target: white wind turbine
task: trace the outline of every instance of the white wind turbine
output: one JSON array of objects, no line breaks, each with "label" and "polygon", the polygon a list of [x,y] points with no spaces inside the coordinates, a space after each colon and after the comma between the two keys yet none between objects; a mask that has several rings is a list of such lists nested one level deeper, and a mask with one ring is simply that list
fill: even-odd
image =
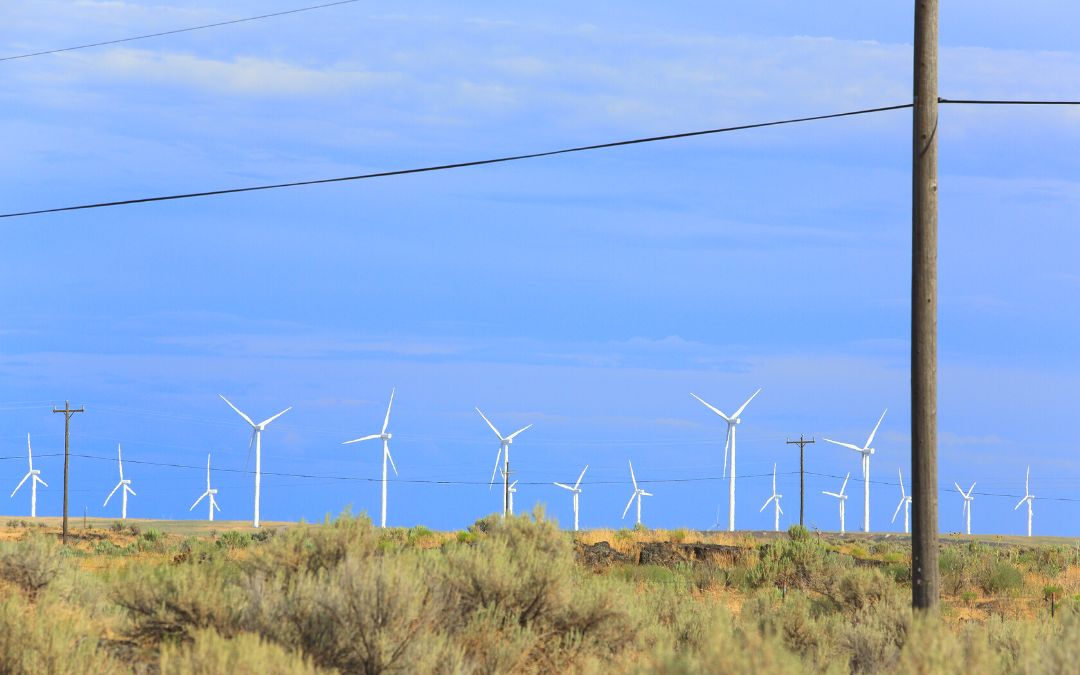
[{"label": "white wind turbine", "polygon": [[874,454],[875,450],[871,445],[878,429],[887,411],[887,408],[882,414],[863,447],[859,447],[853,444],[836,441],[828,438],[823,439],[828,442],[851,449],[861,454],[864,489],[864,508],[863,529],[866,533],[870,531],[870,457]]},{"label": "white wind turbine", "polygon": [[118,489],[123,488],[122,495],[122,511],[121,520],[126,519],[128,494],[135,496],[137,495],[131,487],[131,479],[124,479],[122,464],[121,446],[118,442],[118,456],[119,482],[111,491],[103,504],[103,509]]},{"label": "white wind turbine", "polygon": [[1027,501],[1027,536],[1032,537],[1032,525],[1033,501],[1035,496],[1031,494],[1029,486],[1030,472],[1030,466],[1028,466],[1025,482],[1025,495],[1017,504],[1013,509],[1016,510]]},{"label": "white wind turbine", "polygon": [[252,435],[249,444],[249,454],[252,444],[254,444],[256,457],[255,476],[254,505],[253,527],[258,528],[260,524],[260,498],[261,476],[261,432],[273,421],[290,410],[291,406],[271,417],[257,424],[222,395],[218,394],[223,400],[252,427]]},{"label": "white wind turbine", "polygon": [[504,479],[503,510],[504,515],[509,512],[510,502],[510,491],[509,478],[510,474],[509,455],[509,448],[516,436],[528,429],[532,427],[532,423],[504,437],[486,416],[477,407],[476,410],[500,440],[500,448],[498,453],[489,488],[493,484],[496,473],[498,473],[500,459],[504,460],[502,475]]},{"label": "white wind turbine", "polygon": [[630,470],[634,491],[624,510],[622,517],[624,519],[631,505],[637,498],[637,509],[636,524],[641,525],[641,497],[646,496],[654,496],[654,495],[640,488],[636,481],[632,466],[632,462],[629,462]]},{"label": "white wind turbine", "polygon": [[508,511],[510,515],[513,515],[513,495],[517,492],[516,486],[519,481],[516,480],[508,486]]},{"label": "white wind turbine", "polygon": [[220,508],[217,504],[215,496],[219,490],[211,488],[210,469],[210,454],[208,454],[207,471],[207,489],[192,505],[188,510],[191,511],[205,498],[209,497],[209,514],[208,521],[214,521],[214,508],[220,511]]},{"label": "white wind turbine", "polygon": [[578,531],[579,527],[578,523],[579,507],[579,497],[581,490],[579,486],[589,465],[586,465],[573,487],[559,482],[554,482],[553,484],[562,488],[568,490],[572,493],[573,497],[574,527],[574,531]]},{"label": "white wind turbine", "polygon": [[782,510],[780,504],[781,494],[776,493],[776,465],[774,462],[774,467],[772,481],[772,494],[758,511],[761,512],[768,506],[770,502],[774,503],[775,509],[775,519],[774,530],[779,532],[779,521]]},{"label": "white wind turbine", "polygon": [[30,436],[28,433],[27,440],[29,470],[16,487],[11,494],[12,498],[29,478],[31,481],[31,518],[36,517],[36,500],[37,484],[41,483],[44,487],[48,487],[46,483],[40,477],[40,470],[34,470],[32,462],[32,452],[30,442]]},{"label": "white wind turbine", "polygon": [[972,483],[968,491],[965,493],[955,481],[954,485],[963,498],[963,515],[965,522],[966,534],[971,535],[971,503],[974,498],[972,493],[976,483]]},{"label": "white wind turbine", "polygon": [[898,468],[899,481],[901,492],[901,499],[891,521],[894,523],[901,509],[904,508],[904,532],[909,534],[909,524],[910,506],[912,497],[906,494],[902,478],[902,471]]},{"label": "white wind turbine", "polygon": [[381,432],[376,434],[344,442],[343,445],[377,439],[381,439],[383,443],[382,480],[381,503],[381,527],[386,528],[387,498],[387,483],[388,479],[387,466],[388,461],[395,474],[399,475],[389,450],[388,442],[393,436],[387,432],[389,419],[396,388],[393,388]]},{"label": "white wind turbine", "polygon": [[840,527],[840,533],[845,534],[845,505],[848,497],[845,493],[846,486],[850,477],[850,472],[848,472],[842,485],[841,489],[838,493],[823,491],[823,494],[835,497],[838,499],[839,503]]},{"label": "white wind turbine", "polygon": [[741,422],[740,416],[752,400],[761,392],[759,387],[730,417],[695,394],[691,393],[692,396],[727,422],[727,430],[724,453],[724,473],[727,474],[728,454],[730,448],[730,462],[731,470],[729,478],[729,531],[735,531],[735,501],[736,457],[735,453],[736,445],[736,428]]}]

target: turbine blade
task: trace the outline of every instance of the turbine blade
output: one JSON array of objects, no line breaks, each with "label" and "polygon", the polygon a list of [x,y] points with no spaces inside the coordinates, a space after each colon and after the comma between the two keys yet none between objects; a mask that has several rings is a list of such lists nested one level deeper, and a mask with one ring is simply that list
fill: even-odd
[{"label": "turbine blade", "polygon": [[30,470],[33,470],[32,459],[32,453],[30,441],[30,435],[28,432],[27,437],[28,461]]},{"label": "turbine blade", "polygon": [[628,501],[626,506],[622,515],[622,519],[625,519],[627,513],[634,500],[637,496],[636,490],[631,496],[629,501]]},{"label": "turbine blade", "polygon": [[1029,479],[1030,481],[1030,466],[1028,466],[1027,469],[1025,483],[1025,495],[1030,495]]},{"label": "turbine blade", "polygon": [[208,452],[207,473],[207,488],[209,491],[210,487],[210,466],[211,456]]},{"label": "turbine blade", "polygon": [[123,480],[122,459],[121,446],[118,442],[118,460],[119,474],[121,481]]},{"label": "turbine blade", "polygon": [[388,426],[390,414],[394,397],[396,390],[396,386],[392,391],[387,410],[384,420],[381,433],[385,433]]},{"label": "turbine blade", "polygon": [[252,433],[249,439],[249,445],[247,450],[247,454],[245,462],[244,469],[245,473],[247,472],[250,464],[251,456],[252,449],[253,449],[256,437],[259,432],[257,427],[253,427]]},{"label": "turbine blade", "polygon": [[109,494],[103,504],[103,508],[107,505],[111,498],[119,488],[124,484],[118,483]]},{"label": "turbine blade", "polygon": [[217,501],[212,494],[211,497],[211,502],[210,502],[213,508],[214,508],[219,512],[221,511],[220,507],[217,502]]},{"label": "turbine blade", "polygon": [[501,458],[502,452],[502,445],[500,445],[496,460],[495,465],[489,486],[489,492],[493,485],[495,477],[498,471],[499,463]]},{"label": "turbine blade", "polygon": [[973,482],[970,487],[968,492],[967,492],[966,496],[970,498],[971,495],[974,488],[977,482]]},{"label": "turbine blade", "polygon": [[370,435],[363,437],[343,442],[342,444],[351,444],[380,438],[382,435],[377,434],[373,435]]},{"label": "turbine blade", "polygon": [[843,496],[842,495],[832,492],[827,491],[823,491],[822,494],[835,497],[837,498],[841,498]]},{"label": "turbine blade", "polygon": [[732,416],[732,418],[739,418],[739,417],[753,399],[759,394],[762,389],[760,388],[752,394],[735,412]]},{"label": "turbine blade", "polygon": [[588,468],[587,464],[579,476],[576,483],[575,482],[574,488],[575,490],[579,487],[584,475]]},{"label": "turbine blade", "polygon": [[957,490],[962,496],[967,496],[963,494],[965,493],[964,492],[960,486],[954,480],[954,485]]},{"label": "turbine blade", "polygon": [[246,421],[252,426],[256,426],[254,422],[251,419],[251,418],[241,411],[227,399],[222,395],[218,395],[236,412]]},{"label": "turbine blade", "polygon": [[628,464],[629,464],[632,481],[635,491],[638,490],[638,487],[632,466],[632,461],[631,463],[628,459]]},{"label": "turbine blade", "polygon": [[212,501],[212,497],[208,492],[204,492],[192,505],[189,509],[191,512],[205,497],[210,496]]},{"label": "turbine blade", "polygon": [[503,438],[502,435],[489,419],[485,416],[483,412],[478,408],[475,408],[480,415],[497,436],[502,442]]},{"label": "turbine blade", "polygon": [[393,469],[395,475],[398,475],[398,471],[388,447],[388,444],[385,444],[384,447],[386,455],[390,462],[390,464]]},{"label": "turbine blade", "polygon": [[291,410],[292,406],[290,406],[285,409],[269,418],[261,422],[259,426],[264,428],[272,422],[290,410]]},{"label": "turbine blade", "polygon": [[759,508],[759,512],[762,512],[774,499],[774,497],[770,496],[764,503],[760,509]]},{"label": "turbine blade", "polygon": [[28,472],[18,484],[11,494],[11,497],[15,497],[14,496],[26,481],[32,474]]},{"label": "turbine blade", "polygon": [[894,523],[898,515],[905,504],[906,500],[905,498],[902,498],[891,520]]},{"label": "turbine blade", "polygon": [[573,491],[576,489],[566,484],[555,482],[553,484],[560,487],[568,490]]},{"label": "turbine blade", "polygon": [[42,479],[38,476],[35,476],[34,479],[45,487],[47,488],[48,484]]},{"label": "turbine blade", "polygon": [[508,440],[512,440],[514,438],[519,434],[525,431],[534,425],[530,424],[514,432],[508,436]]},{"label": "turbine blade", "polygon": [[639,493],[643,496],[654,496],[653,493],[651,493],[643,490]]},{"label": "turbine blade", "polygon": [[776,506],[776,507],[778,511],[782,516],[784,513],[780,505],[779,499],[778,501],[777,499]]},{"label": "turbine blade", "polygon": [[906,495],[903,482],[901,469],[898,466],[898,473],[902,495]]},{"label": "turbine blade", "polygon": [[729,423],[727,427],[724,449],[723,468],[722,476],[726,479],[726,472],[728,464],[728,458],[732,432],[732,425]]},{"label": "turbine blade", "polygon": [[125,490],[134,496],[137,496],[136,492],[129,486],[125,485]]},{"label": "turbine blade", "polygon": [[730,418],[717,408],[708,403],[693,393],[690,395],[696,399],[716,414],[723,418],[725,421],[730,422],[732,418]]},{"label": "turbine blade", "polygon": [[1016,505],[1014,508],[1014,512],[1016,510],[1027,501],[1028,497],[1026,496],[1020,500]]},{"label": "turbine blade", "polygon": [[887,409],[885,409],[874,428],[870,434],[864,447],[869,448],[872,443],[875,436],[887,412]]},{"label": "turbine blade", "polygon": [[850,477],[850,472],[848,472],[842,485],[842,487],[839,494],[843,495],[845,491],[846,487],[847,484]]},{"label": "turbine blade", "polygon": [[828,438],[824,438],[825,441],[839,446],[845,447],[858,452],[862,453],[864,449],[859,447],[853,444],[833,440]]}]

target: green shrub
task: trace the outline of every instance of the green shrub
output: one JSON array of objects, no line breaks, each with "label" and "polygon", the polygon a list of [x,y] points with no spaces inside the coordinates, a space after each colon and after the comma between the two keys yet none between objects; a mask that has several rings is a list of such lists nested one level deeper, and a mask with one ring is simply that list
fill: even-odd
[{"label": "green shrub", "polygon": [[332,570],[348,556],[374,556],[378,545],[378,535],[366,515],[353,516],[346,511],[336,519],[321,526],[300,525],[289,528],[260,547],[247,563],[250,567],[267,575],[282,574],[289,578],[300,574]]},{"label": "green shrub", "polygon": [[808,541],[811,537],[810,531],[802,525],[794,524],[788,528],[787,533],[790,540],[797,541]]},{"label": "green shrub", "polygon": [[218,546],[226,549],[241,549],[246,548],[252,544],[254,540],[252,533],[238,530],[229,530],[224,532],[217,538],[216,542]]},{"label": "green shrub", "polygon": [[60,571],[62,564],[62,556],[57,545],[43,535],[32,532],[19,541],[0,547],[0,577],[17,585],[32,599],[43,589],[50,584]]},{"label": "green shrub", "polygon": [[242,633],[231,639],[224,638],[211,628],[194,631],[192,641],[187,643],[166,643],[162,645],[160,656],[160,675],[217,675],[225,672],[231,675],[315,675],[326,672],[316,667],[307,659],[249,633]]},{"label": "green shrub", "polygon": [[51,607],[46,611],[28,604],[17,594],[0,598],[0,673],[44,673],[60,675],[83,675],[87,673],[120,672],[120,664],[115,662],[99,647],[100,635],[88,631],[79,626],[62,607]]},{"label": "green shrub", "polygon": [[1018,590],[1023,586],[1023,577],[1019,569],[1012,564],[999,560],[991,563],[984,569],[980,577],[979,582],[983,590],[989,594],[998,594]]}]

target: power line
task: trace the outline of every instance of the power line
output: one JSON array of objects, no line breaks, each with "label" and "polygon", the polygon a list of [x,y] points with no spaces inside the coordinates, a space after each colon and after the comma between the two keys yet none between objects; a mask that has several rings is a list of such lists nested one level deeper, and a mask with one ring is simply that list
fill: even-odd
[{"label": "power line", "polygon": [[1064,100],[998,100],[976,99],[953,99],[939,98],[937,102],[945,104],[988,105],[1080,105],[1080,101]]},{"label": "power line", "polygon": [[338,177],[317,179],[235,188],[222,189],[102,202],[0,214],[0,218],[11,218],[62,212],[113,207],[269,190],[417,174],[488,165],[590,151],[725,133],[730,132],[861,115],[912,108],[910,103],[803,117],[646,137],[493,158]]},{"label": "power line", "polygon": [[359,2],[359,0],[339,0],[334,2],[248,17],[189,27],[111,40],[53,49],[4,57],[0,57],[0,61],[7,61],[14,60],[110,45],[176,34],[276,17]]}]

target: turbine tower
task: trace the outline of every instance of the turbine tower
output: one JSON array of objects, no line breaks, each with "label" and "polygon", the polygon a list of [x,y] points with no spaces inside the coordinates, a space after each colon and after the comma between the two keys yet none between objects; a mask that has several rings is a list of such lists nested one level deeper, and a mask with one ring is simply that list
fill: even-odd
[{"label": "turbine tower", "polygon": [[902,507],[904,510],[904,532],[909,534],[909,524],[910,508],[912,497],[906,494],[902,478],[902,472],[898,467],[898,473],[900,481],[901,499],[891,521],[894,523]]},{"label": "turbine tower", "polygon": [[351,444],[380,438],[383,442],[381,505],[381,527],[386,528],[387,500],[387,483],[388,479],[387,466],[388,461],[396,476],[398,473],[389,450],[388,443],[392,436],[387,430],[391,410],[396,388],[393,388],[382,428],[380,433],[344,442],[343,444]]},{"label": "turbine tower", "polygon": [[841,442],[826,438],[824,440],[833,444],[848,448],[861,454],[864,489],[864,508],[863,529],[866,533],[870,531],[870,457],[874,454],[875,450],[871,445],[879,427],[887,412],[887,408],[882,414],[863,447],[859,447],[853,444]]},{"label": "turbine tower", "polygon": [[622,517],[624,519],[631,505],[637,498],[637,508],[636,525],[641,525],[641,497],[646,496],[654,496],[654,495],[640,488],[636,481],[632,466],[632,462],[629,462],[630,472],[634,490],[624,510]]},{"label": "turbine tower", "polygon": [[[963,516],[965,523],[966,534],[971,535],[971,503],[974,498],[972,493],[976,483],[972,483],[968,491],[965,493],[955,481],[954,485],[963,498]],[[1030,526],[1029,528],[1029,537],[1030,535]]]},{"label": "turbine tower", "polygon": [[513,495],[517,492],[516,486],[519,481],[516,480],[508,486],[508,509],[509,515],[513,516]]},{"label": "turbine tower", "polygon": [[573,487],[559,482],[554,482],[553,484],[564,489],[568,490],[573,494],[574,532],[579,530],[579,496],[581,492],[580,484],[589,466],[586,465]]},{"label": "turbine tower", "polygon": [[192,505],[188,510],[191,511],[205,498],[209,497],[209,513],[208,520],[212,522],[214,519],[214,509],[221,510],[217,504],[215,496],[219,490],[211,488],[210,469],[210,454],[208,454],[207,471],[207,486],[206,490]]},{"label": "turbine tower", "polygon": [[722,411],[703,400],[695,394],[691,393],[692,396],[727,422],[727,430],[724,453],[724,474],[727,475],[728,453],[730,447],[731,465],[731,470],[729,478],[729,531],[735,531],[735,500],[736,458],[735,454],[736,428],[742,421],[740,416],[752,400],[761,392],[760,387],[731,416],[726,415]]},{"label": "turbine tower", "polygon": [[759,512],[763,512],[770,502],[774,503],[775,509],[775,516],[774,531],[779,531],[779,521],[782,510],[780,504],[781,495],[776,492],[776,465],[774,462],[774,467],[772,481],[772,495],[768,498],[759,511]]},{"label": "turbine tower", "polygon": [[1028,466],[1025,482],[1025,495],[1017,504],[1014,508],[1014,511],[1018,509],[1023,503],[1027,502],[1027,536],[1032,537],[1032,515],[1033,511],[1032,507],[1035,496],[1031,494],[1029,486],[1030,474],[1030,466]]},{"label": "turbine tower", "polygon": [[40,477],[40,470],[33,469],[32,457],[32,453],[29,434],[27,434],[27,440],[29,471],[18,484],[11,494],[11,499],[29,478],[31,481],[31,511],[30,518],[36,518],[36,500],[37,484],[41,483],[44,487],[48,487],[46,483]]},{"label": "turbine tower", "polygon": [[121,446],[118,442],[118,457],[119,479],[118,483],[109,494],[103,504],[103,509],[118,489],[123,488],[121,501],[122,505],[122,512],[121,519],[126,520],[128,494],[135,496],[137,495],[131,487],[131,479],[124,479],[122,464]]},{"label": "turbine tower", "polygon": [[502,475],[504,480],[503,501],[503,512],[504,516],[508,513],[510,502],[510,489],[509,478],[510,474],[509,453],[509,448],[516,436],[528,429],[531,428],[532,424],[526,426],[505,437],[504,438],[497,429],[477,406],[476,410],[500,440],[500,448],[498,453],[489,488],[493,485],[494,478],[499,469],[500,458],[504,461]]},{"label": "turbine tower", "polygon": [[256,461],[255,472],[254,506],[253,527],[258,528],[260,524],[260,498],[261,476],[261,432],[273,421],[290,410],[292,405],[273,416],[257,424],[222,395],[218,394],[224,401],[252,427],[252,434],[249,443],[249,454],[253,443],[255,448]]},{"label": "turbine tower", "polygon": [[823,491],[823,494],[835,497],[839,502],[840,528],[840,534],[845,534],[845,505],[848,497],[845,493],[846,486],[850,477],[850,473],[849,471],[845,478],[840,491],[838,493]]}]

